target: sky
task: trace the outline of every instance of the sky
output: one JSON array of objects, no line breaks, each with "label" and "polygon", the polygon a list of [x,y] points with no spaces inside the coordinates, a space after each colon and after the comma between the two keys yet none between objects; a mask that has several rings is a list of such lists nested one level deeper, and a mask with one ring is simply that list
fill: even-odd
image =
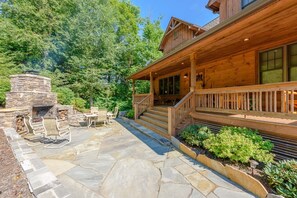
[{"label": "sky", "polygon": [[213,14],[212,11],[206,8],[205,7],[208,1],[209,0],[131,0],[132,3],[137,6],[141,8],[141,17],[148,17],[152,20],[155,20],[162,16],[161,23],[162,29],[166,29],[170,19],[172,16],[176,17],[188,22],[193,23],[200,26],[204,25],[213,19],[217,17],[217,15]]}]

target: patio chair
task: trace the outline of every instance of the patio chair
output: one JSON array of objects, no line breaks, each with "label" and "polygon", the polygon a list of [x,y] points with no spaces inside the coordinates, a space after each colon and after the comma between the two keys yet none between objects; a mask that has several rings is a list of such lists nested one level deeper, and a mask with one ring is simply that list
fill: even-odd
[{"label": "patio chair", "polygon": [[[56,124],[57,134],[54,134],[50,135],[55,137],[55,138],[53,142],[49,145],[45,146],[45,148],[56,149],[61,148],[70,143],[71,141],[71,133],[69,124],[67,120],[58,119],[56,116]],[[58,139],[59,136],[62,139]],[[54,145],[59,145],[57,146],[52,146]],[[65,143],[61,143],[64,142],[65,140]],[[68,135],[68,139],[67,137]]]},{"label": "patio chair", "polygon": [[114,111],[112,112],[107,113],[109,114],[109,118],[117,118],[118,114],[118,110],[119,112],[118,107],[115,107]]},{"label": "patio chair", "polygon": [[98,107],[91,107],[91,113],[98,113],[99,110]]},{"label": "patio chair", "polygon": [[30,127],[27,126],[29,130],[31,129],[34,135],[37,136],[42,136],[42,138],[46,138],[47,134],[47,131],[44,124],[44,119],[42,116],[39,121],[33,122],[33,121],[32,117],[28,116],[29,120],[28,119]]},{"label": "patio chair", "polygon": [[107,111],[108,110],[98,110],[96,114],[98,115],[97,119],[92,121],[92,124],[93,122],[95,127],[96,127],[96,123],[103,123],[105,127],[108,122]]}]

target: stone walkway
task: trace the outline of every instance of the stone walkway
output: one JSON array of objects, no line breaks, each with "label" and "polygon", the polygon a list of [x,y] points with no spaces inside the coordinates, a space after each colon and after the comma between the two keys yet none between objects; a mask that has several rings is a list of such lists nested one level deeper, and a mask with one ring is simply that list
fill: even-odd
[{"label": "stone walkway", "polygon": [[46,149],[41,145],[32,145],[33,149],[64,186],[67,189],[72,193],[72,197],[80,198],[85,197],[89,198],[94,197],[117,198],[169,198],[218,198],[248,198],[254,196],[244,191],[233,183],[221,176],[209,170],[202,165],[177,151],[170,146],[165,146],[160,144],[154,140],[149,138],[127,124],[119,120],[118,122],[115,121],[107,127],[100,127],[95,129],[77,128],[72,129],[73,139],[72,143],[60,149]]}]

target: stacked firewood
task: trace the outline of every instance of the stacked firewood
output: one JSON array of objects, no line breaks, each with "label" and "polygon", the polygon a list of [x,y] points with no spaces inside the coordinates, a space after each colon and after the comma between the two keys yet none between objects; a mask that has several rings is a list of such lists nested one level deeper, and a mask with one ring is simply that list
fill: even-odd
[{"label": "stacked firewood", "polygon": [[24,117],[23,115],[19,115],[17,116],[16,117],[16,131],[21,135],[27,132],[27,129],[25,123]]},{"label": "stacked firewood", "polygon": [[64,109],[66,110],[58,110],[58,118],[61,120],[68,120],[68,110]]}]

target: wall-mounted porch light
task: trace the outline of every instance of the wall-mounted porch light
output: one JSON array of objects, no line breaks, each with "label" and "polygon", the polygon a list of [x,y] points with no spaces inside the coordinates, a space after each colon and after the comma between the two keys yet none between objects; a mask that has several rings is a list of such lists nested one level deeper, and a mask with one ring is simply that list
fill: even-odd
[{"label": "wall-mounted porch light", "polygon": [[184,79],[188,78],[188,74],[187,72],[184,76]]}]

